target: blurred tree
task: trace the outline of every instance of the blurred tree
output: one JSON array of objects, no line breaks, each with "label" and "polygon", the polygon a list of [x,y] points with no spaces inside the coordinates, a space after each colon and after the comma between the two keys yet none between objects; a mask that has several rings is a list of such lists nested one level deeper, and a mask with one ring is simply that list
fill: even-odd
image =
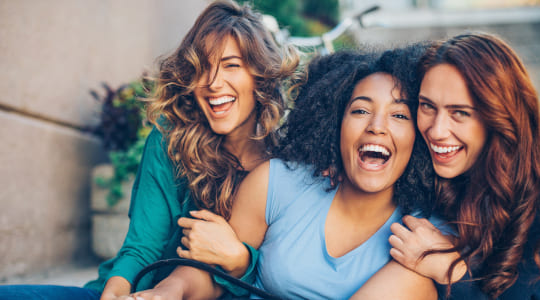
[{"label": "blurred tree", "polygon": [[323,1],[317,0],[304,0],[303,14],[307,17],[317,20],[326,25],[330,27],[334,27],[336,25],[339,18],[339,0],[327,0]]},{"label": "blurred tree", "polygon": [[274,1],[262,0],[238,0],[237,3],[249,3],[253,7],[263,13],[271,15],[275,17],[280,27],[288,29],[291,35],[296,36],[310,36],[319,35],[329,30],[337,24],[339,17],[339,5],[338,0],[278,0]]}]

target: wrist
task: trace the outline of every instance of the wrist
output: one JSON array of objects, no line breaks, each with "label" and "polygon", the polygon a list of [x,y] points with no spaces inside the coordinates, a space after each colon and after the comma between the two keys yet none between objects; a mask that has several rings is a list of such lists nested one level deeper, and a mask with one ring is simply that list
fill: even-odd
[{"label": "wrist", "polygon": [[170,295],[174,295],[173,297],[176,299],[182,299],[185,290],[186,284],[183,277],[181,267],[179,267],[174,271],[167,277],[157,284],[153,289],[158,289],[163,293]]},{"label": "wrist", "polygon": [[221,267],[226,271],[232,276],[239,278],[243,276],[249,267],[250,261],[251,256],[249,251],[243,243],[238,243],[238,247],[233,250],[227,260],[227,264],[223,264]]},{"label": "wrist", "polygon": [[[437,283],[446,285],[449,284],[454,283],[460,280],[466,273],[468,269],[465,263],[457,252],[454,252],[454,255],[449,255],[449,259],[445,265],[446,267],[441,269],[445,270],[432,277]],[[448,272],[451,265],[455,260],[459,260],[453,269],[449,279]]]}]

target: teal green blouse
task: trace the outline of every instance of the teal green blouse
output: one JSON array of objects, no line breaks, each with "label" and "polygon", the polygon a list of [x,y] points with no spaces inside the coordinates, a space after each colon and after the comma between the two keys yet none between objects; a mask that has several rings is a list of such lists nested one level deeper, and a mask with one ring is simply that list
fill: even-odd
[{"label": "teal green blouse", "polygon": [[[102,291],[108,279],[113,276],[120,276],[132,283],[135,277],[144,267],[161,259],[177,258],[176,248],[181,245],[182,230],[177,224],[177,220],[182,216],[190,217],[189,211],[198,209],[195,204],[184,181],[176,179],[174,165],[166,153],[166,142],[161,133],[155,127],[147,138],[140,166],[133,186],[129,216],[131,221],[128,232],[122,247],[115,257],[101,264],[98,271],[98,278],[87,283],[84,287]],[[162,268],[146,276],[139,282],[137,290],[143,290],[152,288],[169,274],[175,267]],[[254,281],[257,252],[250,248],[252,255],[252,262],[247,272],[241,279],[250,283]],[[236,288],[225,281],[218,282],[235,295],[244,294],[242,289]]]}]

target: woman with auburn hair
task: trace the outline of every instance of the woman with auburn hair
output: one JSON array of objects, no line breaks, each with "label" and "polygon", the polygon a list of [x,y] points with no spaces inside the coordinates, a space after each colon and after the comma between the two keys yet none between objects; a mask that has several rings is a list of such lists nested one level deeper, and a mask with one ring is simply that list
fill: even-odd
[{"label": "woman with auburn hair", "polygon": [[395,235],[389,239],[393,247],[391,254],[400,263],[443,284],[455,282],[466,273],[471,276],[440,291],[450,299],[540,299],[540,256],[539,252],[540,230],[540,137],[538,96],[523,64],[513,50],[502,40],[490,34],[472,33],[456,36],[429,49],[420,64],[423,78],[419,95],[418,127],[430,149],[433,165],[438,176],[436,181],[437,193],[435,209],[455,225],[456,238],[451,239],[441,234],[426,220],[407,216],[404,221],[408,228],[395,224],[392,228]]},{"label": "woman with auburn hair", "polygon": [[[189,215],[189,211],[206,209],[228,218],[230,214],[232,196],[247,173],[267,159],[276,139],[276,128],[284,112],[283,81],[295,72],[299,59],[293,48],[279,48],[261,22],[261,15],[253,11],[247,6],[240,6],[231,1],[213,1],[200,15],[175,52],[161,60],[155,99],[148,108],[149,119],[156,127],[148,138],[133,190],[130,211],[131,222],[124,244],[116,257],[102,264],[99,269],[99,278],[86,284],[85,288],[54,286],[0,286],[0,299],[100,299],[104,300],[129,299],[131,284],[139,271],[149,264],[161,259],[177,257],[176,251],[183,233],[176,223],[178,218]],[[151,289],[172,270],[162,270],[140,282],[139,289]],[[242,244],[239,248],[225,248],[223,255],[233,256],[249,251]],[[186,288],[184,297],[213,297],[200,288],[192,295]],[[185,268],[193,277],[201,272]],[[240,270],[248,278],[253,270]],[[223,267],[234,276],[239,270],[230,270]],[[157,293],[165,299],[170,296]],[[153,296],[143,293],[143,297]]]}]

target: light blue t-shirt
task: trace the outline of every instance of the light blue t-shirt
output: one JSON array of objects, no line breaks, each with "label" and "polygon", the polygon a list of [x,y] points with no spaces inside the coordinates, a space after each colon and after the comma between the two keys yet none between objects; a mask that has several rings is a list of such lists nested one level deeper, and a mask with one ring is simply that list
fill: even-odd
[{"label": "light blue t-shirt", "polygon": [[288,299],[349,299],[367,280],[390,260],[388,238],[391,234],[390,224],[401,221],[401,212],[397,208],[382,227],[364,243],[341,257],[333,257],[328,254],[325,242],[325,220],[337,189],[326,192],[329,185],[328,179],[313,179],[311,169],[304,167],[297,167],[290,169],[280,160],[272,159],[270,163],[269,183],[266,208],[266,220],[268,227],[264,240],[260,248],[256,281],[256,286],[280,297]]}]

